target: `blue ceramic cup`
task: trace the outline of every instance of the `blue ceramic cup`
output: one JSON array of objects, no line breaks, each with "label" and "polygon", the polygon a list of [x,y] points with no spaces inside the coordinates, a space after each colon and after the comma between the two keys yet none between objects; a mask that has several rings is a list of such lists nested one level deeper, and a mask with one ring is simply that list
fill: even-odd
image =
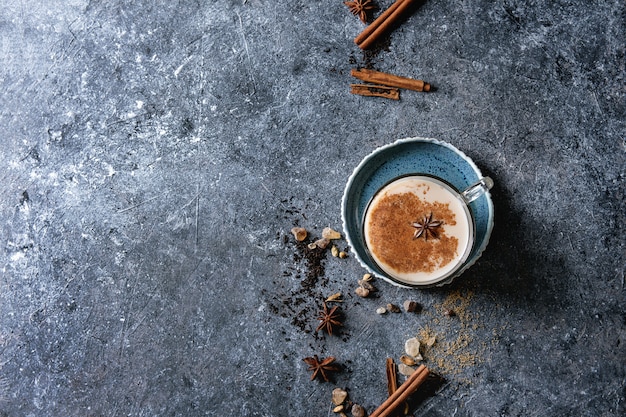
[{"label": "blue ceramic cup", "polygon": [[[489,191],[493,183],[490,178],[484,177],[471,159],[450,144],[438,140],[425,138],[407,138],[377,149],[361,161],[348,180],[342,200],[342,216],[344,232],[353,253],[362,266],[375,275],[395,285],[410,288],[422,288],[447,284],[476,262],[486,247],[493,227],[493,205]],[[467,215],[459,214],[459,220],[468,221],[469,244],[460,248],[459,256],[452,260],[450,265],[439,272],[416,279],[397,273],[370,250],[364,225],[370,206],[376,197],[387,191],[397,180],[403,181],[408,177],[434,181],[433,186],[440,186],[461,203]],[[419,224],[418,218],[412,223],[414,228]],[[399,242],[389,242],[393,245]]]}]

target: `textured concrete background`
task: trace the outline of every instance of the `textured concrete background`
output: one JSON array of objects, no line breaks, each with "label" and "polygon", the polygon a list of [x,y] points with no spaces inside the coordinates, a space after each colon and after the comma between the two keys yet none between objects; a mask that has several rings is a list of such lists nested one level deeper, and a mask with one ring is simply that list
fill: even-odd
[{"label": "textured concrete background", "polygon": [[[329,416],[331,390],[339,385],[371,412],[386,396],[384,358],[402,355],[404,340],[430,328],[438,341],[425,356],[427,365],[440,376],[414,403],[416,416],[617,416],[626,413],[625,215],[626,7],[623,1],[426,0],[386,41],[378,53],[363,54],[351,41],[365,27],[339,0],[291,1],[250,0],[107,2],[76,0],[2,0],[0,10],[0,193],[0,416],[141,416],[158,415]],[[342,260],[327,255],[321,275],[288,233],[294,223],[308,228],[315,238],[325,226],[341,229],[340,201],[345,181],[359,161],[378,146],[409,136],[435,137],[450,142],[468,154],[495,182],[496,227],[484,257],[450,287],[426,291],[401,290],[377,281],[377,298],[361,300],[352,292],[363,271],[353,257]],[[432,82],[435,93],[402,92],[400,102],[349,95],[350,69],[363,65]],[[340,290],[344,295],[345,328],[333,338],[312,332],[322,297]],[[335,355],[343,368],[332,383],[311,382],[302,357]],[[420,314],[376,315],[376,307],[412,298],[424,305]],[[445,318],[441,311],[451,304],[460,310],[457,318]],[[391,1],[377,0],[381,10]]]}]

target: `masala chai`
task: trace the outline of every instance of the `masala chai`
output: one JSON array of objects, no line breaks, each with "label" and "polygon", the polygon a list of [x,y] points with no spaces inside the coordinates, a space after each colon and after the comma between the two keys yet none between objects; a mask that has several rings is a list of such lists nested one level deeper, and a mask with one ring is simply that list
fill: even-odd
[{"label": "masala chai", "polygon": [[365,214],[363,228],[366,245],[373,260],[389,277],[406,284],[428,284],[435,283],[455,273],[467,259],[471,251],[474,238],[474,223],[466,203],[461,199],[459,194],[445,183],[432,177],[413,175],[394,180],[379,191],[371,201]]}]

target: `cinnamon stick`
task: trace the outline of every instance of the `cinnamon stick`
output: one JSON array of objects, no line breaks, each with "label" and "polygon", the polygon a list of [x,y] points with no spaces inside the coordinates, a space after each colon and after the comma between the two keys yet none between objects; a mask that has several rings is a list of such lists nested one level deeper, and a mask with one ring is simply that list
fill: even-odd
[{"label": "cinnamon stick", "polygon": [[376,19],[361,32],[354,40],[355,44],[359,45],[377,29],[383,21],[384,22],[395,10],[399,5],[406,0],[397,0]]},{"label": "cinnamon stick", "polygon": [[386,371],[388,390],[388,395],[391,396],[397,389],[397,378],[396,367],[393,358],[387,358],[386,363]]},{"label": "cinnamon stick", "polygon": [[391,417],[398,407],[406,401],[408,397],[414,393],[421,384],[425,381],[429,374],[429,370],[422,364],[406,381],[373,412],[369,417]]},{"label": "cinnamon stick", "polygon": [[[396,365],[393,358],[387,358],[386,363],[386,371],[388,391],[388,395],[390,396],[397,391],[398,387],[397,382],[397,376]],[[408,414],[408,403],[404,401],[404,412],[398,412],[393,415],[393,417],[397,417]]]},{"label": "cinnamon stick", "polygon": [[366,82],[379,84],[387,86],[408,89],[416,91],[423,91],[428,92],[431,88],[430,84],[427,83],[422,80],[414,79],[368,69],[352,69],[350,74],[354,77]]},{"label": "cinnamon stick", "polygon": [[376,19],[359,35],[354,40],[357,45],[362,49],[369,49],[377,40],[403,17],[405,13],[412,5],[415,0],[398,0]]},{"label": "cinnamon stick", "polygon": [[350,93],[365,96],[376,97],[380,97],[387,98],[395,100],[399,100],[399,96],[400,92],[398,88],[394,88],[382,85],[355,84],[350,84],[351,89]]}]

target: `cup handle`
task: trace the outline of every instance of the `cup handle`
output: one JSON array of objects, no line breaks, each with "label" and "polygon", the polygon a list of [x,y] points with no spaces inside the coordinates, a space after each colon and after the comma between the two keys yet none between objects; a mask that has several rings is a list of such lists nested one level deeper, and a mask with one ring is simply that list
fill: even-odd
[{"label": "cup handle", "polygon": [[493,180],[487,176],[482,178],[477,182],[470,186],[465,190],[461,194],[464,201],[468,204],[475,200],[481,196],[492,188],[494,184]]}]

